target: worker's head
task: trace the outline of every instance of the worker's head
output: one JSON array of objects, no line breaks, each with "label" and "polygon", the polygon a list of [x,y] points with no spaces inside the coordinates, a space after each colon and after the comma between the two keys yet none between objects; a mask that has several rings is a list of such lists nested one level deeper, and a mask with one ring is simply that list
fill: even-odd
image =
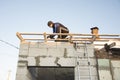
[{"label": "worker's head", "polygon": [[99,28],[97,27],[92,27],[91,29],[91,33],[94,34],[98,34],[98,32]]},{"label": "worker's head", "polygon": [[92,28],[91,29],[91,33],[97,37],[95,38],[99,38],[99,31],[98,33],[99,29],[98,27],[94,27]]},{"label": "worker's head", "polygon": [[48,25],[51,29],[53,27],[54,23],[52,21],[48,21]]}]

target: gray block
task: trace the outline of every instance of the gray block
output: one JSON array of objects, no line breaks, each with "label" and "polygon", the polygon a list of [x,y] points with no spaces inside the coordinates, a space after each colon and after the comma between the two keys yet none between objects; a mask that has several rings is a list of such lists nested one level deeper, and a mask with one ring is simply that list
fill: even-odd
[{"label": "gray block", "polygon": [[31,57],[42,56],[47,56],[48,50],[47,52],[48,49],[47,48],[43,49],[37,48],[30,48],[29,51],[29,55],[27,56]]},{"label": "gray block", "polygon": [[64,52],[65,52],[64,48],[59,48],[55,49],[56,48],[52,49],[48,49],[48,55],[46,56],[55,57],[63,57],[64,56]]},{"label": "gray block", "polygon": [[36,63],[35,57],[29,57],[27,58],[28,64],[28,66],[37,66]]},{"label": "gray block", "polygon": [[39,65],[42,66],[57,66],[57,64],[55,62],[56,58],[50,57],[44,57],[46,58],[40,57],[40,61]]},{"label": "gray block", "polygon": [[62,65],[60,66],[71,67],[75,67],[76,62],[75,64],[75,58],[60,58],[58,62],[58,64]]},{"label": "gray block", "polygon": [[30,46],[28,47],[33,48],[39,48],[39,42],[30,42]]},{"label": "gray block", "polygon": [[42,42],[39,43],[39,47],[40,49],[49,48],[56,48],[56,46],[57,48],[56,43],[52,42],[46,42],[48,43]]}]

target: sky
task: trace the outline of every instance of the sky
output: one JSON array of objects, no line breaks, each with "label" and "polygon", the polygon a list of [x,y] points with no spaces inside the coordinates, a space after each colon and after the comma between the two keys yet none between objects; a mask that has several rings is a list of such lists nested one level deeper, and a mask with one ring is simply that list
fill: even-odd
[{"label": "sky", "polygon": [[[91,33],[90,28],[93,27],[97,26],[99,29],[99,33],[102,34],[120,34],[120,0],[0,0],[0,40],[2,40],[14,45],[18,48],[20,44],[20,40],[16,37],[16,32],[35,32],[44,33],[44,32],[48,33],[52,33],[52,29],[50,29],[47,25],[47,23],[48,21],[59,22],[66,26],[70,31],[70,33]],[[19,49],[17,49],[5,43],[0,41],[0,80],[7,80],[8,73],[10,70],[10,79],[8,80],[15,80],[17,65],[18,57],[19,53]]]}]

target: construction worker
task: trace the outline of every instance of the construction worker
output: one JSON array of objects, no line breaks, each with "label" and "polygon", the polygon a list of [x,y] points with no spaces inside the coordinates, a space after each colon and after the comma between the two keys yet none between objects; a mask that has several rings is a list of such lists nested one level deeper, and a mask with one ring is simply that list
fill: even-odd
[{"label": "construction worker", "polygon": [[[69,32],[68,28],[63,25],[62,24],[57,22],[58,23],[53,23],[52,21],[48,21],[48,26],[51,28],[53,28],[53,33],[69,33]],[[67,35],[58,35],[58,39],[59,38],[63,39],[67,37]],[[49,38],[54,39],[54,36],[56,35],[50,35],[46,38]]]},{"label": "construction worker", "polygon": [[97,27],[93,27],[91,28],[91,32],[94,36],[95,35],[96,38],[99,38],[99,32],[98,34],[99,28]]}]

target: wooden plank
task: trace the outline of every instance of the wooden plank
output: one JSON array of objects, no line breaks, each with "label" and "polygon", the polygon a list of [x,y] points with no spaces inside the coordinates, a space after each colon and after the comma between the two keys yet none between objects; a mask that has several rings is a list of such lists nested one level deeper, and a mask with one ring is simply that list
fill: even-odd
[{"label": "wooden plank", "polygon": [[22,38],[21,33],[17,32],[16,34],[17,36],[20,40],[21,41],[25,41],[23,37]]},{"label": "wooden plank", "polygon": [[[119,35],[120,37],[120,34],[100,34],[98,35],[102,37],[98,38],[94,38],[92,37],[96,35],[90,34],[84,34],[70,33],[26,33],[22,32],[22,33],[17,32],[17,36],[21,41],[28,40],[43,40],[44,38],[45,42],[48,40],[48,41],[52,40],[56,40],[54,39],[48,39],[47,40],[47,35],[68,35],[68,39],[58,39],[61,40],[69,40],[70,42],[75,41],[93,41],[91,42],[97,41],[104,42],[105,41],[109,41],[111,39],[116,39],[120,40]],[[34,35],[41,35],[45,37],[42,39],[41,38],[37,39],[34,38],[30,39],[29,38],[25,39],[24,39],[23,35],[28,35],[28,37]]]}]

